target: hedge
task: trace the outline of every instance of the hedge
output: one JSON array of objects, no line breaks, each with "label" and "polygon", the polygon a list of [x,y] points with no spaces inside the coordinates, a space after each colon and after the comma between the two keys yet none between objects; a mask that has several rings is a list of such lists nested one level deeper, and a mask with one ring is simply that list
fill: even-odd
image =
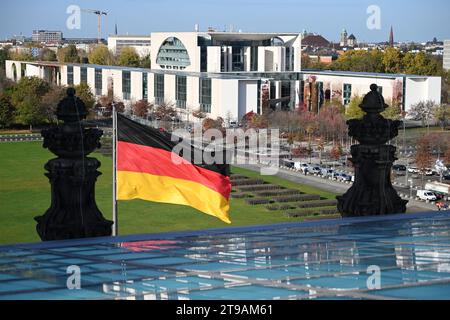
[{"label": "hedge", "polygon": [[259,191],[276,190],[280,189],[284,189],[285,188],[277,185],[268,184],[264,184],[262,185],[254,185],[240,186],[236,186],[236,188],[242,191],[254,192]]},{"label": "hedge", "polygon": [[255,205],[268,204],[274,202],[269,199],[260,198],[257,198],[253,199],[249,199],[245,200],[246,203],[250,205]]},{"label": "hedge", "polygon": [[328,200],[312,201],[302,202],[297,205],[298,208],[315,208],[324,207],[333,206],[337,205],[337,200],[330,199]]},{"label": "hedge", "polygon": [[283,196],[273,197],[272,199],[277,202],[298,202],[315,200],[319,200],[321,199],[320,195],[306,194],[302,194],[298,195],[288,196]]},{"label": "hedge", "polygon": [[337,208],[323,208],[321,209],[298,211],[287,212],[286,215],[289,217],[304,217],[309,216],[328,215],[332,215],[339,214]]},{"label": "hedge", "polygon": [[256,193],[258,196],[267,197],[284,195],[299,195],[303,193],[298,190],[292,189],[283,189],[285,190],[269,191],[258,192]]}]

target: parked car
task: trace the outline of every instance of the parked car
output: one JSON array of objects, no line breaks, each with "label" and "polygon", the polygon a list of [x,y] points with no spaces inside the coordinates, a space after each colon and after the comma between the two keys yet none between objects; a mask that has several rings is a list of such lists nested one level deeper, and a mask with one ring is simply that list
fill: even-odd
[{"label": "parked car", "polygon": [[415,167],[410,167],[406,170],[410,173],[417,174],[419,173],[419,169]]},{"label": "parked car", "polygon": [[309,172],[309,165],[305,163],[296,162],[294,165],[295,169],[302,171],[304,173]]},{"label": "parked car", "polygon": [[309,167],[308,169],[308,173],[309,172],[312,174],[320,174],[322,170],[322,168],[317,166],[312,166],[314,167]]},{"label": "parked car", "polygon": [[295,163],[293,161],[287,160],[282,160],[282,165],[288,168],[293,168],[295,167]]},{"label": "parked car", "polygon": [[320,175],[322,175],[324,177],[331,177],[333,175],[334,171],[335,170],[330,169],[322,168]]},{"label": "parked car", "polygon": [[407,171],[407,167],[405,165],[397,164],[395,165],[393,165],[392,169],[395,171]]},{"label": "parked car", "polygon": [[436,201],[437,200],[436,196],[432,191],[426,190],[418,190],[417,193],[417,197],[422,200]]},{"label": "parked car", "polygon": [[348,182],[352,181],[352,176],[348,175],[344,173],[341,173],[337,178],[337,180],[344,182],[345,182],[349,181]]}]

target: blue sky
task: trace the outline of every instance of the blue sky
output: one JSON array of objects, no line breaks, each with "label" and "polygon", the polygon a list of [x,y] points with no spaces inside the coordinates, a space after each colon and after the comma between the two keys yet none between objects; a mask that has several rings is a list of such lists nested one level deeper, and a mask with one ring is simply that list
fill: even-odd
[{"label": "blue sky", "polygon": [[[82,14],[81,30],[68,30],[66,26],[67,15],[66,10],[68,6],[74,4],[84,8],[100,9],[109,12],[108,17],[104,21],[103,36],[114,32],[114,25],[117,21],[119,34],[148,34],[153,31],[192,31],[197,22],[204,31],[210,26],[222,30],[227,26],[233,25],[235,30],[239,29],[251,32],[278,31],[300,32],[304,29],[322,34],[329,40],[338,41],[341,30],[345,28],[361,41],[387,41],[391,24],[393,25],[396,41],[425,41],[436,37],[440,39],[450,39],[450,27],[449,23],[450,1],[446,0],[272,0],[107,0],[8,0],[1,3],[0,22],[0,38],[3,39],[15,34],[31,35],[33,29],[54,29],[63,31],[65,37],[97,37],[97,17],[87,13]],[[381,30],[369,30],[365,24],[369,16],[366,12],[369,5],[378,5],[381,10]]]}]

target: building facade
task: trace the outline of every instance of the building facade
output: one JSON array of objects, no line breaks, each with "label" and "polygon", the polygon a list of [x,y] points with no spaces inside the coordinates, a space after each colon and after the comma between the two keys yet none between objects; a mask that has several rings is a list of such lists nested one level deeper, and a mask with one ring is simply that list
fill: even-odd
[{"label": "building facade", "polygon": [[115,54],[120,54],[121,50],[125,47],[130,47],[134,48],[141,58],[145,57],[149,55],[151,50],[151,36],[139,36],[117,35],[112,35],[108,37],[108,49]]},{"label": "building facade", "polygon": [[81,64],[62,64],[50,62],[32,62],[6,61],[6,74],[8,78],[17,81],[24,76],[37,76],[55,84],[68,86],[87,83],[97,97],[111,93],[127,105],[143,99],[155,104],[172,103],[178,108],[179,113],[187,118],[192,111],[201,110],[213,118],[220,117],[238,122],[248,112],[262,113],[269,110],[291,110],[302,108],[318,113],[325,102],[334,99],[347,106],[355,96],[362,96],[368,92],[371,84],[376,83],[388,103],[397,103],[406,112],[418,101],[432,100],[440,104],[441,78],[437,77],[407,75],[301,70],[301,34],[287,33],[177,32],[178,33],[158,32],[151,34],[150,54],[151,58],[151,69]]},{"label": "building facade", "polygon": [[42,43],[60,43],[63,39],[63,33],[60,31],[40,30],[34,30],[32,36],[32,40],[33,42]]},{"label": "building facade", "polygon": [[450,71],[450,40],[445,40],[444,43],[444,49],[443,64],[443,68],[448,71],[449,69]]}]

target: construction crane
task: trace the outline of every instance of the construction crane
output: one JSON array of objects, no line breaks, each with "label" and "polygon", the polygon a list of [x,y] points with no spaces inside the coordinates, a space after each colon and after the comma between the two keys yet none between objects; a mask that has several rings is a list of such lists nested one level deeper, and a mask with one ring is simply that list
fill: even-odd
[{"label": "construction crane", "polygon": [[109,14],[106,12],[104,12],[100,10],[88,9],[81,9],[82,12],[91,13],[95,14],[98,18],[98,44],[102,43],[101,42],[101,34],[102,36],[101,29],[101,23],[102,15],[108,16],[107,15]]}]

